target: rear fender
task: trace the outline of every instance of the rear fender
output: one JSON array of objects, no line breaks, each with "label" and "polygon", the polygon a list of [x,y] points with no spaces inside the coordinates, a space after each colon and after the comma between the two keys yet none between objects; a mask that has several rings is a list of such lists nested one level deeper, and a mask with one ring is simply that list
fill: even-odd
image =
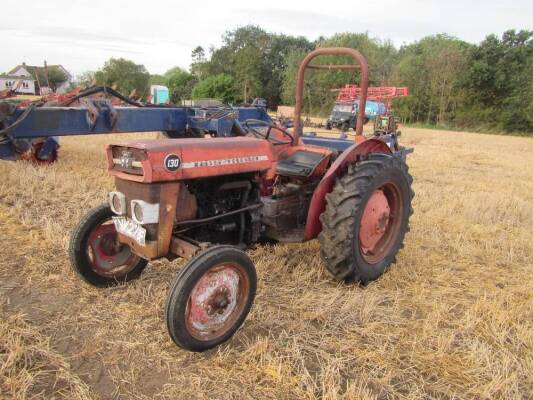
[{"label": "rear fender", "polygon": [[336,178],[346,171],[349,165],[357,161],[360,156],[366,155],[372,153],[379,153],[392,154],[391,150],[383,141],[376,139],[369,139],[359,144],[354,144],[343,152],[334,162],[328,170],[314,191],[310,204],[306,223],[305,236],[306,241],[315,238],[321,232],[322,228],[319,217],[325,210],[326,201],[325,196],[332,191]]}]

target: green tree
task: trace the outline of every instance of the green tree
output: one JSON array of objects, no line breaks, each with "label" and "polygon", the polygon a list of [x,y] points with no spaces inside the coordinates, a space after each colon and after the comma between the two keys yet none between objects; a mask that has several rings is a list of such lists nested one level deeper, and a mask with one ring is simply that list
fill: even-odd
[{"label": "green tree", "polygon": [[74,87],[86,87],[91,86],[95,79],[95,72],[93,71],[85,71],[77,76],[73,84]]},{"label": "green tree", "polygon": [[[340,33],[311,42],[304,38],[270,33],[258,26],[248,25],[225,33],[221,47],[209,49],[209,57],[200,45],[192,51],[191,73],[199,80],[193,91],[193,96],[222,98],[227,102],[249,101],[256,97],[266,97],[271,108],[281,103],[293,104],[297,71],[300,63],[307,53],[317,47],[348,47],[358,49],[368,60],[371,86],[409,86],[410,97],[393,100],[394,113],[409,123],[423,123],[498,130],[529,132],[533,131],[533,66],[532,31],[506,31],[501,38],[490,34],[480,45],[473,45],[446,34],[433,35],[396,49],[390,40],[382,40],[371,37],[366,33]],[[304,112],[322,115],[328,114],[337,95],[332,89],[359,82],[359,71],[311,71],[306,72],[306,85],[304,89]],[[354,62],[348,57],[321,57],[314,62],[322,64]],[[181,75],[183,82],[192,82]],[[177,86],[188,88],[185,83],[181,83]]]},{"label": "green tree", "polygon": [[32,73],[34,77],[39,83],[41,87],[48,86],[48,82],[51,89],[55,92],[60,85],[68,80],[67,75],[59,67],[55,66],[48,66],[48,80],[45,69],[40,67],[36,68],[30,68],[30,72]]},{"label": "green tree", "polygon": [[443,34],[430,36],[401,49],[398,55],[398,61],[393,69],[392,78],[393,83],[398,86],[408,86],[410,90],[410,97],[395,101],[395,112],[408,122],[421,122],[437,124],[449,124],[454,120],[458,106],[464,99],[464,92],[462,88],[462,72],[466,67],[470,45],[456,38]]},{"label": "green tree", "polygon": [[196,78],[201,79],[205,76],[206,72],[206,58],[205,51],[202,46],[198,46],[192,51],[191,56],[192,60],[191,67],[191,72]]},{"label": "green tree", "polygon": [[199,62],[198,53],[193,53],[193,73],[200,66],[203,73],[202,77],[221,74],[232,76],[234,82],[237,101],[250,101],[256,97],[265,97],[271,107],[276,107],[281,100],[283,74],[287,64],[287,56],[294,48],[304,48],[309,51],[313,46],[308,40],[302,37],[296,37],[268,33],[258,26],[248,25],[226,33],[223,37],[223,45],[216,49],[212,49],[210,58],[204,62]]},{"label": "green tree", "polygon": [[220,74],[216,75],[210,76],[195,85],[192,91],[192,99],[214,98],[226,103],[232,103],[235,99],[235,84],[232,77],[226,74]]},{"label": "green tree", "polygon": [[[287,55],[287,67],[283,70],[282,85],[282,90],[281,97],[284,104],[290,105],[294,105],[295,99],[295,92],[298,68],[306,53],[303,49],[294,49]],[[305,77],[309,79],[309,74]],[[306,78],[306,83],[308,81]]]},{"label": "green tree", "polygon": [[167,78],[165,75],[157,74],[150,74],[149,83],[149,85],[166,85],[166,82]]},{"label": "green tree", "polygon": [[[215,51],[211,59],[216,62],[225,62],[232,66],[232,70],[230,73],[234,79],[235,89],[240,94],[240,98],[246,103],[256,97],[261,96],[262,90],[260,79],[263,61],[264,63],[263,53],[268,45],[269,40],[269,36],[264,30],[257,26],[250,25],[233,31],[227,32],[223,39],[224,45],[221,52]],[[224,57],[220,60],[216,60],[221,53]],[[224,59],[229,50],[229,60]]]},{"label": "green tree", "polygon": [[165,85],[169,88],[169,92],[172,103],[177,103],[183,100],[191,98],[193,88],[197,82],[196,77],[190,73],[178,67],[176,67],[166,73]]},{"label": "green tree", "polygon": [[120,92],[127,94],[136,89],[138,94],[144,97],[148,92],[149,87],[150,75],[144,66],[122,58],[112,58],[104,64],[102,69],[96,72],[95,77],[98,84],[110,86],[115,85]]},{"label": "green tree", "polygon": [[469,58],[469,67],[465,74],[464,85],[467,91],[467,104],[462,115],[463,123],[470,126],[479,124],[480,120],[493,126],[508,131],[518,131],[533,132],[533,106],[531,90],[533,78],[532,68],[533,62],[533,31],[522,30],[517,32],[512,29],[504,33],[500,39],[494,35],[489,35],[480,45],[473,48]]},{"label": "green tree", "polygon": [[[271,40],[265,55],[265,60],[261,72],[261,79],[262,91],[261,96],[267,99],[269,105],[274,108],[282,102],[282,96],[284,85],[284,81],[285,71],[289,64],[290,55],[297,50],[301,54],[305,54],[314,49],[314,44],[302,36],[296,37],[278,34],[271,35]],[[291,96],[294,97],[294,92]]]},{"label": "green tree", "polygon": [[[367,34],[355,33],[342,33],[325,39],[320,38],[315,47],[348,47],[357,49],[366,57],[370,71],[370,84],[378,85],[387,83],[390,79],[391,70],[396,51],[390,42],[384,42],[371,38]],[[348,84],[360,83],[360,76],[358,71],[335,70],[327,71],[322,70],[314,71],[306,72],[304,95],[304,110],[310,113],[325,115],[329,113],[336,97],[332,89],[336,89]],[[299,66],[309,49],[301,48],[295,48],[287,57],[287,66],[284,72],[282,98],[286,104],[294,104],[294,97],[297,73]],[[353,59],[348,56],[320,56],[312,63],[325,64],[343,64],[354,63]]]},{"label": "green tree", "polygon": [[252,44],[249,44],[236,52],[235,59],[235,71],[238,78],[235,82],[237,87],[235,88],[240,91],[242,98],[245,103],[250,102],[254,97],[258,97],[261,92],[261,83],[260,79],[261,67],[262,66],[250,61],[253,60],[258,60],[258,55],[260,51],[259,47]]},{"label": "green tree", "polygon": [[68,78],[66,74],[60,69],[56,67],[49,67],[48,70],[48,81],[50,84],[51,89],[55,92],[60,85],[68,80]]}]

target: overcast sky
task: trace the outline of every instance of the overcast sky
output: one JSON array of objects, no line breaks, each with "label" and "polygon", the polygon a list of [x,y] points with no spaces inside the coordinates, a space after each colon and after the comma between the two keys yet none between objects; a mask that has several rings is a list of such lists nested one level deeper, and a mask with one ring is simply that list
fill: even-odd
[{"label": "overcast sky", "polygon": [[305,36],[311,40],[339,32],[367,32],[374,37],[392,40],[397,46],[417,40],[427,35],[445,32],[470,42],[477,43],[490,33],[500,34],[508,29],[533,29],[533,0],[413,0],[391,1],[387,0],[285,1],[271,0],[203,1],[151,0],[146,1],[124,0],[55,0],[37,1],[26,2],[2,1],[0,29],[1,39],[0,72],[5,72],[24,61],[30,65],[42,65],[44,59],[50,64],[61,64],[75,75],[88,70],[97,70],[109,57],[123,57],[145,65],[151,73],[161,73],[176,65],[188,69],[192,49],[198,45],[207,48],[220,45],[223,32],[248,24],[256,24],[271,32]]}]

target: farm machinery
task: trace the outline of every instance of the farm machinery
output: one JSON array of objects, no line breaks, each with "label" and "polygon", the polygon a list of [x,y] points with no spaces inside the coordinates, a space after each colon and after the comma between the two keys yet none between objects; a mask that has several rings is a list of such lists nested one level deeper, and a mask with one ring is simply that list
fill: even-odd
[{"label": "farm machinery", "polygon": [[[227,341],[242,324],[252,306],[257,287],[256,270],[245,249],[263,241],[302,242],[318,238],[323,261],[330,274],[339,281],[367,283],[381,276],[394,261],[408,231],[413,194],[405,156],[412,150],[399,146],[395,133],[366,138],[362,135],[369,67],[359,51],[347,48],[320,48],[306,55],[298,71],[294,127],[290,130],[271,122],[254,108],[229,111],[201,118],[187,109],[157,108],[114,109],[105,103],[97,104],[98,117],[87,120],[87,110],[82,108],[49,109],[44,112],[54,122],[47,125],[53,134],[69,133],[86,134],[88,122],[92,132],[159,130],[183,133],[190,129],[211,132],[213,137],[131,141],[109,145],[106,150],[108,171],[115,179],[116,189],[109,193],[108,202],[89,211],[73,231],[68,249],[73,270],[90,285],[104,287],[130,281],[139,277],[149,261],[161,258],[188,260],[170,284],[165,307],[165,316],[169,335],[178,346],[193,351],[203,351]],[[354,141],[301,135],[301,116],[305,71],[309,69],[333,69],[360,69],[360,105]],[[33,128],[48,120],[31,114],[11,131],[32,137]],[[310,62],[321,55],[350,55],[356,64],[323,65]]]},{"label": "farm machinery", "polygon": [[[398,120],[392,114],[392,100],[399,97],[405,97],[409,95],[409,91],[407,87],[369,87],[367,91],[367,101],[365,107],[365,117],[364,122],[366,123],[370,120],[374,120],[374,132],[377,134],[396,132]],[[331,114],[326,123],[326,129],[339,128],[344,132],[351,128],[356,129],[356,120],[362,88],[352,84],[348,84],[341,88],[332,90],[338,92],[336,100]]]},{"label": "farm machinery", "polygon": [[167,105],[144,104],[120,93],[112,87],[94,86],[83,90],[77,88],[65,94],[49,94],[36,101],[15,102],[13,91],[0,92],[0,159],[13,160],[29,160],[37,164],[48,164],[57,160],[59,144],[57,136],[131,132],[162,131],[167,137],[176,138],[204,137],[205,134],[224,136],[235,134],[234,120],[239,116],[243,120],[253,118],[271,122],[270,118],[263,107],[175,107]]}]

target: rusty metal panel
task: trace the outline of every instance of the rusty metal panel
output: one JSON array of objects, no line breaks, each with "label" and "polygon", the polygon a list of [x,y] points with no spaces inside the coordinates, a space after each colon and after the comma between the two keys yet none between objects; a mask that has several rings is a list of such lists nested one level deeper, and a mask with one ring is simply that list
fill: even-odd
[{"label": "rusty metal panel", "polygon": [[178,195],[181,185],[177,183],[172,183],[161,185],[159,225],[158,249],[158,253],[160,256],[164,256],[169,253],[176,212]]},{"label": "rusty metal panel", "polygon": [[146,241],[145,246],[141,245],[131,238],[120,233],[118,233],[119,241],[127,245],[131,248],[134,253],[146,259],[151,260],[156,259],[161,257],[158,251],[158,241]]},{"label": "rusty metal panel", "polygon": [[179,195],[180,182],[147,184],[120,179],[116,179],[115,183],[117,190],[125,195],[126,199],[126,215],[131,218],[132,214],[131,205],[131,200],[142,200],[151,204],[159,204],[159,222],[152,224],[142,224],[147,232],[146,246],[142,246],[138,244],[133,240],[122,235],[120,236],[120,240],[132,247],[134,252],[145,258],[150,259],[166,256],[169,252],[169,247],[176,215],[177,203]]},{"label": "rusty metal panel", "polygon": [[[145,140],[128,142],[108,147],[108,166],[110,174],[123,179],[146,183],[155,182],[172,181],[250,172],[265,171],[273,167],[274,156],[272,152],[272,145],[267,141],[259,139],[246,137],[233,137],[231,138],[210,138],[179,140]],[[112,159],[116,153],[116,146],[122,151],[131,151],[135,149],[146,151],[147,159],[140,159],[144,175],[128,174],[122,171],[119,162],[114,163]],[[168,165],[169,157],[173,157],[171,166]]]},{"label": "rusty metal panel", "polygon": [[170,247],[170,251],[174,254],[178,256],[183,258],[188,259],[192,258],[197,252],[201,250],[201,247],[184,240],[176,237],[172,237]]}]

